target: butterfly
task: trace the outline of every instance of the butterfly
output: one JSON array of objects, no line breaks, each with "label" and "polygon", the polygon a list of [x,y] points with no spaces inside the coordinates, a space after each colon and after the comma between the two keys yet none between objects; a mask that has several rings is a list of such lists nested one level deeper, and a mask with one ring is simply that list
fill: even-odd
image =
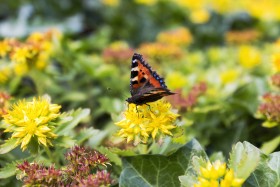
[{"label": "butterfly", "polygon": [[130,87],[131,97],[126,100],[129,103],[133,103],[137,105],[141,105],[156,101],[162,98],[162,97],[175,94],[175,93],[170,92],[170,91],[165,84],[164,79],[159,76],[155,71],[152,71],[151,66],[147,63],[146,63],[141,54],[134,53],[132,60],[131,70]]}]

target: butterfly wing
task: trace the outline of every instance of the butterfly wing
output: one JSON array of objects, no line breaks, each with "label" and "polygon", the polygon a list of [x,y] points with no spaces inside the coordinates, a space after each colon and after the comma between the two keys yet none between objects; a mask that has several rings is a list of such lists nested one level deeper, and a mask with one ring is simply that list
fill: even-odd
[{"label": "butterfly wing", "polygon": [[132,97],[127,100],[130,103],[140,104],[144,104],[148,102],[152,102],[157,100],[165,96],[175,94],[168,90],[163,78],[162,78],[154,71],[153,71],[148,63],[146,63],[142,56],[142,55],[135,53],[132,58],[131,73],[130,86],[130,90]]},{"label": "butterfly wing", "polygon": [[142,55],[135,53],[132,58],[131,72],[130,87],[131,95],[137,94],[142,88],[146,86],[146,87],[163,88],[167,88],[164,81],[156,72],[151,69],[150,65],[145,62],[142,56]]},{"label": "butterfly wing", "polygon": [[139,105],[145,104],[147,103],[156,101],[160,99],[165,96],[172,95],[175,93],[170,92],[168,89],[162,88],[145,87],[138,93],[127,99],[127,102],[132,103]]}]

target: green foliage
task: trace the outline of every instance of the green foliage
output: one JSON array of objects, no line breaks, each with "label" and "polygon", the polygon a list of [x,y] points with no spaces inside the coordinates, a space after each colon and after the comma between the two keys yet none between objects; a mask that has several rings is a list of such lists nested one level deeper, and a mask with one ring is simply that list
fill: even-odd
[{"label": "green foliage", "polygon": [[262,186],[275,186],[275,187],[280,185],[279,177],[280,173],[279,162],[279,155],[278,151],[267,156],[262,154],[260,162],[259,161],[258,166],[256,169],[250,176],[246,182],[244,186],[246,187],[255,186],[259,187]]},{"label": "green foliage", "polygon": [[[229,171],[233,169],[235,179],[244,180],[243,186],[247,187],[280,186],[279,150],[280,140],[280,126],[279,97],[280,76],[272,80],[271,76],[280,71],[279,40],[279,7],[272,1],[256,1],[254,5],[247,0],[227,1],[198,1],[200,2],[158,0],[148,1],[103,0],[97,1],[29,1],[10,1],[4,0],[0,7],[0,169],[1,186],[19,186],[23,185],[15,178],[18,163],[24,161],[41,163],[48,167],[52,165],[63,170],[65,165],[64,155],[72,146],[81,145],[96,149],[107,156],[112,164],[108,168],[118,186],[192,186],[199,183],[198,178],[202,176],[201,168],[206,168],[217,161],[227,164],[227,169],[219,179],[220,183]],[[180,114],[174,123],[177,128],[170,130],[170,136],[149,137],[145,144],[134,144],[124,139],[118,132],[123,129],[114,124],[124,119],[124,114],[130,106],[125,101],[129,96],[130,60],[134,52],[143,54],[145,59],[160,76],[164,78],[167,86],[176,95],[165,98],[172,106],[171,111]],[[47,123],[47,126],[55,127],[52,132],[56,136],[45,146],[38,142],[34,133],[26,150],[21,150],[20,145],[16,138],[11,138],[14,132],[5,131],[9,126],[4,117],[12,109],[11,104],[38,97],[49,96],[50,102],[61,106],[59,117]],[[141,116],[128,122],[127,134],[145,133],[135,127],[134,123],[141,122]],[[60,29],[57,35],[43,33],[44,40],[34,33],[54,26]],[[19,58],[15,57],[17,49],[34,47],[29,54],[19,54]],[[28,114],[17,121],[21,126],[27,119]],[[42,54],[47,59],[40,61],[35,61]],[[152,117],[159,111],[148,110]],[[9,48],[5,49],[5,40],[10,41]],[[32,34],[38,41],[29,41]],[[41,114],[38,109],[39,117],[35,121],[40,121]],[[255,7],[263,7],[257,13]],[[178,32],[184,30],[188,35]],[[25,131],[33,132],[31,127]],[[15,40],[8,39],[15,36]],[[48,53],[48,46],[52,52]],[[161,125],[154,122],[154,126]],[[41,132],[50,130],[45,128]],[[156,133],[160,129],[154,128]]]},{"label": "green foliage", "polygon": [[120,186],[179,186],[178,176],[183,175],[188,168],[190,163],[190,158],[194,155],[200,155],[204,157],[205,153],[199,144],[196,140],[193,140],[181,148],[171,155],[167,156],[157,155],[145,155],[129,157],[125,157],[122,159],[123,165],[123,169],[119,179]]},{"label": "green foliage", "polygon": [[258,164],[260,160],[261,154],[262,154],[259,149],[258,149],[251,144],[247,142],[241,143],[239,142],[234,146],[232,151],[230,155],[229,166],[231,168],[235,171],[237,177],[240,178],[244,178],[244,179],[248,178],[250,174],[254,171]]}]

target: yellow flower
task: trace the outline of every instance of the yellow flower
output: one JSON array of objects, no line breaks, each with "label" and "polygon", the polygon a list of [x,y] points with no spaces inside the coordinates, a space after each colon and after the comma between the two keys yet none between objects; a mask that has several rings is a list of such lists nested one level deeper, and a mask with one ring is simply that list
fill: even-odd
[{"label": "yellow flower", "polygon": [[244,180],[242,179],[236,178],[234,177],[234,173],[232,169],[231,169],[227,170],[227,171],[223,180],[221,180],[221,187],[241,187],[244,182]]},{"label": "yellow flower", "polygon": [[182,27],[174,30],[165,32],[161,32],[157,37],[157,41],[162,42],[160,43],[172,44],[177,46],[181,46],[188,45],[192,42],[192,36],[190,32],[187,28]]},{"label": "yellow flower", "polygon": [[251,42],[257,40],[260,36],[260,32],[256,31],[258,30],[249,29],[248,30],[236,31],[230,31],[226,33],[225,40],[229,43],[233,43],[238,44]]},{"label": "yellow flower", "polygon": [[216,180],[224,175],[226,170],[226,163],[222,163],[222,162],[218,160],[216,161],[212,164],[209,162],[207,162],[207,164],[206,168],[201,167],[200,169],[200,173],[203,178],[207,179],[211,179]]},{"label": "yellow flower", "polygon": [[276,71],[276,72],[280,72],[280,54],[275,54],[272,56],[273,66]]},{"label": "yellow flower", "polygon": [[157,100],[159,101],[149,103],[148,102],[149,106],[145,105],[140,105],[136,106],[135,104],[129,104],[128,109],[124,113],[125,118],[119,122],[114,123],[121,128],[118,134],[120,137],[124,138],[129,142],[134,140],[134,144],[143,143],[147,143],[148,139],[150,136],[154,139],[156,139],[162,135],[167,135],[172,136],[171,130],[175,128],[174,122],[179,115],[172,112],[170,103],[165,102],[162,100]]},{"label": "yellow flower", "polygon": [[8,40],[2,40],[4,41],[0,41],[0,57],[3,57],[7,55],[7,54],[11,49],[11,48],[9,44]]},{"label": "yellow flower", "polygon": [[169,87],[171,90],[175,90],[176,89],[181,88],[187,85],[187,81],[186,76],[185,77],[182,73],[178,72],[173,72],[169,74],[168,75],[166,78],[167,85],[169,85]]},{"label": "yellow flower", "polygon": [[261,58],[261,56],[258,50],[255,48],[251,46],[241,46],[239,50],[239,61],[241,65],[245,68],[249,69],[253,68],[259,64],[260,64]]},{"label": "yellow flower", "polygon": [[16,62],[19,63],[26,63],[28,58],[29,59],[32,58],[33,54],[29,47],[27,46],[24,46],[20,47],[16,47],[13,52],[11,56],[11,59]]},{"label": "yellow flower", "polygon": [[275,52],[279,53],[280,51],[280,38],[278,38],[273,44],[273,48]]},{"label": "yellow flower", "polygon": [[129,47],[128,43],[124,41],[117,41],[112,43],[109,46],[103,50],[103,54],[102,55],[105,61],[111,63],[127,63],[127,60],[131,58],[131,56],[133,53],[133,49]]},{"label": "yellow flower", "polygon": [[37,32],[33,32],[27,39],[28,42],[40,42],[44,40],[44,36],[43,33]]},{"label": "yellow flower", "polygon": [[231,70],[227,70],[221,73],[220,76],[220,77],[222,84],[227,84],[235,81],[238,77],[238,71],[234,69],[229,69]]},{"label": "yellow flower", "polygon": [[141,53],[149,57],[149,58],[160,59],[170,59],[179,58],[181,57],[183,53],[180,47],[174,45],[155,42],[157,43],[145,43],[141,45],[139,49],[140,53]]},{"label": "yellow flower", "polygon": [[29,70],[28,64],[26,63],[15,63],[14,66],[14,71],[16,75],[21,76],[26,74]]},{"label": "yellow flower", "polygon": [[205,23],[209,20],[210,16],[210,13],[206,10],[202,8],[200,9],[192,10],[190,16],[190,20],[194,23],[201,24]]},{"label": "yellow flower", "polygon": [[186,8],[193,9],[199,8],[203,6],[203,2],[204,0],[189,1],[185,0],[176,0],[174,1],[178,6]]},{"label": "yellow flower", "polygon": [[114,7],[118,6],[120,2],[118,1],[120,0],[101,0],[102,4],[109,6]]},{"label": "yellow flower", "polygon": [[112,43],[108,46],[113,50],[128,49],[129,48],[129,44],[127,42],[123,41],[116,41]]},{"label": "yellow flower", "polygon": [[40,70],[45,68],[47,66],[47,62],[49,59],[49,55],[45,53],[40,53],[37,58],[34,65],[35,65],[36,68]]},{"label": "yellow flower", "polygon": [[235,178],[234,173],[232,169],[227,169],[226,165],[227,164],[220,161],[221,160],[216,160],[213,164],[208,161],[205,167],[200,167],[197,179],[198,183],[194,184],[194,187],[241,187],[245,179]]},{"label": "yellow flower", "polygon": [[221,60],[223,51],[222,52],[222,48],[214,47],[210,47],[207,52],[207,57],[209,58],[210,62],[214,62],[214,63],[220,60]]},{"label": "yellow flower", "polygon": [[6,82],[10,77],[12,73],[12,71],[10,67],[8,66],[2,66],[4,67],[0,67],[0,84],[2,84]]},{"label": "yellow flower", "polygon": [[21,144],[21,149],[25,150],[32,139],[45,146],[52,145],[50,139],[56,138],[58,136],[52,132],[54,127],[50,122],[59,117],[59,110],[62,107],[56,104],[51,104],[47,98],[33,98],[33,100],[29,102],[24,100],[17,103],[13,105],[6,115],[4,115],[4,119],[6,126],[5,132],[12,132],[11,139],[17,139],[16,145]]}]

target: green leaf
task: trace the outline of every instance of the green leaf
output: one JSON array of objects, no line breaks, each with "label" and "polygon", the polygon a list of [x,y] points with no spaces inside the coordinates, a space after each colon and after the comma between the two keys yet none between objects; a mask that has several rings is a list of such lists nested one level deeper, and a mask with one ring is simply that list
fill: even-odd
[{"label": "green leaf", "polygon": [[17,141],[17,139],[13,138],[9,138],[11,139],[6,140],[5,143],[0,146],[0,154],[4,154],[12,150],[18,146]]},{"label": "green leaf", "polygon": [[71,114],[73,118],[71,121],[66,121],[68,122],[64,123],[57,127],[56,132],[57,135],[68,135],[71,130],[79,124],[79,122],[90,114],[90,109],[78,109]]},{"label": "green leaf", "polygon": [[30,153],[34,155],[37,154],[38,154],[39,149],[39,145],[38,140],[37,138],[32,137],[30,142],[29,142],[27,150],[31,152]]},{"label": "green leaf", "polygon": [[268,121],[266,121],[262,123],[262,126],[268,128],[272,128],[280,124],[277,123],[279,122]]},{"label": "green leaf", "polygon": [[222,152],[216,152],[212,154],[209,159],[210,161],[211,162],[215,162],[213,161],[219,160],[223,162],[225,162],[225,158]]},{"label": "green leaf", "polygon": [[63,147],[68,148],[73,147],[76,143],[77,142],[70,137],[68,136],[59,136],[56,140],[55,138],[54,145],[57,147]]},{"label": "green leaf", "polygon": [[247,142],[242,143],[238,142],[233,148],[233,149],[230,155],[229,166],[229,167],[233,169],[235,173],[237,178],[247,179],[257,166],[260,160],[260,156],[261,154],[260,150],[251,144]]},{"label": "green leaf", "polygon": [[85,128],[80,131],[75,138],[77,142],[77,144],[81,145],[79,144],[81,144],[88,139],[93,136],[94,136],[100,132],[100,131],[91,127],[89,128]]},{"label": "green leaf", "polygon": [[280,136],[278,136],[276,137],[271,140],[264,143],[263,144],[261,147],[261,149],[265,154],[269,154],[270,153],[276,149],[280,143]]},{"label": "green leaf", "polygon": [[264,79],[259,78],[255,78],[249,83],[244,85],[237,90],[235,92],[229,100],[228,100],[232,106],[241,107],[244,109],[245,109],[251,113],[251,114],[255,114],[256,109],[257,111],[258,106],[257,97],[258,99],[259,95],[262,95],[267,91],[268,87],[267,81]]},{"label": "green leaf", "polygon": [[125,157],[122,159],[123,165],[123,170],[120,177],[119,184],[121,186],[145,187],[154,186],[164,186],[175,187],[180,186],[180,182],[177,176],[183,175],[186,171],[191,163],[190,158],[195,155],[200,156],[206,156],[205,152],[200,145],[196,140],[192,140],[173,154],[169,156],[157,155],[146,155],[129,157]]},{"label": "green leaf", "polygon": [[12,176],[16,174],[17,167],[16,167],[18,163],[18,160],[17,162],[13,162],[5,165],[4,167],[0,168],[0,179],[4,179]]},{"label": "green leaf", "polygon": [[267,156],[263,154],[260,162],[257,168],[250,176],[246,182],[245,181],[244,187],[262,187],[267,186],[272,187],[276,187],[280,186],[280,152],[275,152],[268,156]]},{"label": "green leaf", "polygon": [[127,149],[125,149],[123,150],[116,147],[111,147],[113,148],[109,148],[110,151],[120,156],[135,156],[136,154],[133,150]]},{"label": "green leaf", "polygon": [[111,151],[111,149],[104,147],[101,147],[97,148],[98,151],[103,154],[106,155],[106,156],[110,161],[111,162],[115,163],[116,165],[121,166],[121,158],[115,153]]},{"label": "green leaf", "polygon": [[183,187],[184,186],[189,187],[189,186],[193,186],[197,181],[196,177],[194,176],[196,175],[186,175],[182,176],[179,176],[179,179]]}]

